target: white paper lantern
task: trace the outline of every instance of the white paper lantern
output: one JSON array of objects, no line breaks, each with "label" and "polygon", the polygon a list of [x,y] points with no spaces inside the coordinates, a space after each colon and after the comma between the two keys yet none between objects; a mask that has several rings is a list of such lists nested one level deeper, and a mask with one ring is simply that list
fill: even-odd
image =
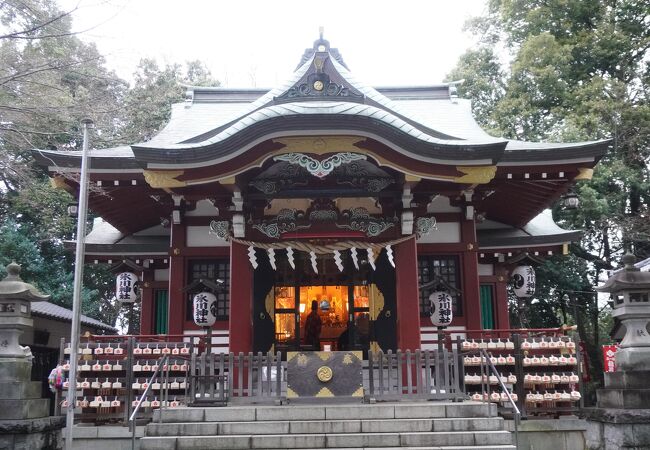
[{"label": "white paper lantern", "polygon": [[124,272],[117,275],[116,280],[116,299],[121,302],[127,303],[131,303],[135,302],[138,296],[138,278],[136,274],[128,272]]},{"label": "white paper lantern", "polygon": [[202,327],[209,327],[213,326],[216,320],[217,312],[217,299],[215,295],[209,292],[203,292],[196,294],[193,298],[193,316],[195,324]]},{"label": "white paper lantern", "polygon": [[536,284],[536,276],[533,267],[529,266],[519,266],[512,272],[512,279],[515,295],[518,297],[529,297],[534,296]]},{"label": "white paper lantern", "polygon": [[441,291],[436,291],[429,296],[430,308],[430,318],[433,325],[437,327],[445,327],[451,324],[453,319],[452,298],[447,292]]}]

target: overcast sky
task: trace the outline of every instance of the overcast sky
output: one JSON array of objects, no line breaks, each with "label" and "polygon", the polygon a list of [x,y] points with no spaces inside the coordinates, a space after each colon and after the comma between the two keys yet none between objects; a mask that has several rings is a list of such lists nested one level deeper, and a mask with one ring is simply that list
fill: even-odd
[{"label": "overcast sky", "polygon": [[391,0],[302,1],[285,0],[263,1],[169,0],[60,0],[63,7],[70,8],[80,3],[81,9],[74,14],[74,30],[92,29],[82,34],[82,39],[95,42],[112,69],[121,77],[129,80],[139,60],[144,57],[152,57],[163,63],[201,59],[226,87],[271,87],[286,78],[296,66],[305,48],[311,47],[321,25],[331,46],[339,49],[346,63],[359,80],[374,86],[399,85],[421,85],[441,82],[460,56],[474,41],[463,29],[464,20],[483,13],[485,0]]}]

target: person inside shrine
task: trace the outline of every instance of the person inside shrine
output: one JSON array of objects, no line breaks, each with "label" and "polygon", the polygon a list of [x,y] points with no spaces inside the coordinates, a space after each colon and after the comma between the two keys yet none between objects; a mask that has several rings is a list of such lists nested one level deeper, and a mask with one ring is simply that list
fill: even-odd
[{"label": "person inside shrine", "polygon": [[320,350],[320,335],[322,326],[322,322],[320,317],[318,313],[318,302],[314,299],[311,304],[311,313],[308,315],[305,326],[305,344],[311,347],[316,351]]}]

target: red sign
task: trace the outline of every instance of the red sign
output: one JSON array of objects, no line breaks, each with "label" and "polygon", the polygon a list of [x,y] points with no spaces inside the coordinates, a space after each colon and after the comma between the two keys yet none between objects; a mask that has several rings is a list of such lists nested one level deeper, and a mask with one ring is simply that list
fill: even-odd
[{"label": "red sign", "polygon": [[616,370],[615,355],[619,345],[604,345],[602,346],[604,365],[604,372],[615,372]]}]

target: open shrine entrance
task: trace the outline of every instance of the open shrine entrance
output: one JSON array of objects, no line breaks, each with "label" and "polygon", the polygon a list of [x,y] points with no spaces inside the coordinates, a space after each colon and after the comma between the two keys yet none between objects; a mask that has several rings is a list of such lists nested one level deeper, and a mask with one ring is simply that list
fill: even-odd
[{"label": "open shrine entrance", "polygon": [[[254,351],[276,350],[284,353],[288,351],[343,350],[358,350],[363,351],[396,349],[395,269],[391,266],[383,253],[377,258],[375,271],[361,256],[358,261],[359,269],[355,267],[349,254],[343,253],[343,270],[339,270],[332,255],[319,255],[315,272],[308,254],[296,254],[293,268],[282,255],[276,258],[276,270],[260,264],[254,273],[253,320]],[[317,344],[306,339],[306,319],[311,312],[313,301],[317,306],[317,314],[322,324]]]},{"label": "open shrine entrance", "polygon": [[[370,302],[368,286],[340,285],[333,286],[323,285],[324,286],[276,287],[274,291],[275,306],[274,304],[275,344],[277,349],[293,350],[297,349],[314,350],[368,350],[370,339]],[[307,324],[308,317],[311,313],[313,301],[317,307],[316,313],[321,324],[318,340],[318,348],[308,339]]]}]

